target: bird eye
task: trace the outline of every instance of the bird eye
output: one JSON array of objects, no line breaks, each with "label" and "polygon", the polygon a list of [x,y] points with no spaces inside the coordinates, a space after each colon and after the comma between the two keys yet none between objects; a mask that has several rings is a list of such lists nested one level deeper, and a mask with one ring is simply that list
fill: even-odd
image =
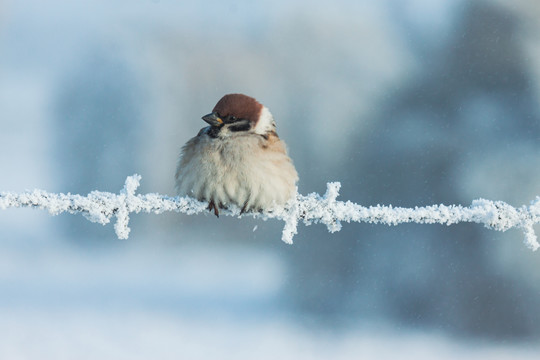
[{"label": "bird eye", "polygon": [[232,116],[229,116],[229,121],[231,122],[235,122],[237,120],[236,117]]}]

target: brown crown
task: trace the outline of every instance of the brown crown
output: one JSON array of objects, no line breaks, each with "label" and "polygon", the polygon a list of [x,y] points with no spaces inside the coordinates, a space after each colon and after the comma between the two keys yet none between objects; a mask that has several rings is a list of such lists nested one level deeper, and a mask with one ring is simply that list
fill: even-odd
[{"label": "brown crown", "polygon": [[220,117],[233,116],[239,119],[246,119],[251,121],[253,125],[251,126],[255,126],[258,120],[263,107],[263,105],[253,98],[242,94],[227,94],[221,98],[215,106],[213,111],[218,113]]}]

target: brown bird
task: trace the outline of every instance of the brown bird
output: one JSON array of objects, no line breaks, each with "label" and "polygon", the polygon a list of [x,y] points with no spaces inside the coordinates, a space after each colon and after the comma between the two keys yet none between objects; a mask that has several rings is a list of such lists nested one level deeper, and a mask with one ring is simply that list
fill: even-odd
[{"label": "brown bird", "polygon": [[211,113],[202,117],[210,126],[201,129],[196,137],[189,140],[183,147],[178,163],[175,177],[177,194],[182,196],[187,195],[209,203],[209,208],[219,217],[219,208],[227,208],[231,203],[239,207],[242,213],[248,211],[264,211],[283,206],[296,194],[297,171],[287,153],[286,146],[276,133],[276,125],[272,115],[268,109],[252,97],[241,94],[227,94],[220,99]]}]

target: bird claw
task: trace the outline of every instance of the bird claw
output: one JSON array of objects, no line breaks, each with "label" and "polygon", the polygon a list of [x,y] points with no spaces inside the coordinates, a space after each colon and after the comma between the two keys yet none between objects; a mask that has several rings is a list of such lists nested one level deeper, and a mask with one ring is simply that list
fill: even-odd
[{"label": "bird claw", "polygon": [[248,203],[246,202],[248,201],[246,201],[243,206],[240,212],[240,215],[244,214],[246,212]]},{"label": "bird claw", "polygon": [[211,211],[213,210],[215,215],[215,216],[219,218],[219,212],[218,208],[213,200],[212,199],[209,203],[208,210]]}]

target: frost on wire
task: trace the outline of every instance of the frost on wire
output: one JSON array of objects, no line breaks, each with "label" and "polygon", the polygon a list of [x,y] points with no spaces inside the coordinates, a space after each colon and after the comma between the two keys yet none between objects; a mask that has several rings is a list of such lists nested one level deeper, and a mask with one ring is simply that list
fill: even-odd
[{"label": "frost on wire", "polygon": [[[493,201],[482,199],[474,200],[469,208],[458,205],[435,205],[423,207],[405,208],[379,205],[367,207],[348,201],[338,201],[340,182],[327,183],[327,192],[322,196],[314,192],[306,196],[299,194],[283,208],[263,213],[251,213],[240,215],[240,208],[233,206],[226,210],[220,210],[220,215],[240,216],[250,216],[264,220],[272,218],[284,221],[282,240],[291,245],[300,221],[307,225],[318,223],[325,224],[331,233],[341,230],[342,222],[362,222],[378,224],[397,225],[402,223],[441,224],[449,225],[464,222],[479,223],[490,229],[504,231],[514,228],[520,228],[524,234],[526,246],[535,251],[540,247],[532,225],[540,223],[540,197],[536,198],[529,206],[514,207],[502,201]],[[127,239],[129,235],[129,214],[142,212],[159,214],[168,211],[173,211],[190,215],[207,212],[207,204],[188,197],[171,197],[153,193],[141,195],[135,193],[140,184],[141,175],[135,175],[127,177],[123,190],[118,194],[106,192],[94,191],[86,196],[67,194],[50,193],[40,190],[18,194],[7,192],[0,193],[0,209],[15,207],[32,207],[48,210],[51,215],[57,215],[63,212],[75,214],[80,213],[90,221],[106,225],[114,216],[116,220],[114,227],[118,238]]]}]

